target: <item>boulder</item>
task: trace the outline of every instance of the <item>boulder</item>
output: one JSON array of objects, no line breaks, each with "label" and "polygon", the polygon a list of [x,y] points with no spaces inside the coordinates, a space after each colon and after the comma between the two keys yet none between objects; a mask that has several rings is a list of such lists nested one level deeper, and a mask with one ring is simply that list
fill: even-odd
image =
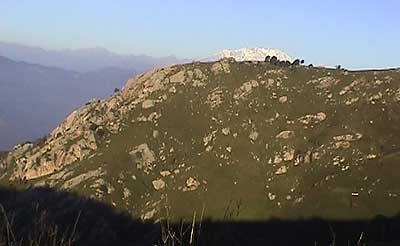
[{"label": "boulder", "polygon": [[281,131],[277,136],[276,134],[276,138],[281,139],[288,139],[294,137],[295,135],[294,131],[288,130],[283,130],[285,131]]},{"label": "boulder", "polygon": [[287,167],[286,166],[283,166],[279,167],[275,173],[277,175],[281,175],[287,173]]},{"label": "boulder", "polygon": [[256,141],[259,135],[259,133],[255,131],[252,131],[249,135],[250,140],[254,142],[255,141]]},{"label": "boulder", "polygon": [[230,134],[230,129],[231,128],[227,127],[225,128],[224,128],[221,130],[223,135],[227,136],[228,135]]},{"label": "boulder", "polygon": [[154,152],[150,149],[146,143],[145,143],[132,148],[134,149],[128,153],[131,157],[133,161],[137,166],[138,169],[144,169],[145,173],[149,173],[150,170],[152,170],[152,163],[156,160],[155,157]]},{"label": "boulder", "polygon": [[187,191],[191,191],[195,190],[200,186],[200,182],[195,179],[196,178],[190,177],[186,180],[186,187],[182,190]]},{"label": "boulder", "polygon": [[142,107],[143,109],[147,109],[155,106],[155,104],[154,100],[148,99],[146,101],[145,99],[142,103]]},{"label": "boulder", "polygon": [[153,180],[152,183],[153,186],[155,190],[158,190],[156,191],[164,189],[166,185],[164,181],[161,179],[155,179],[157,180]]},{"label": "boulder", "polygon": [[286,96],[282,96],[277,100],[281,103],[286,103],[288,99],[288,97]]},{"label": "boulder", "polygon": [[173,83],[180,83],[184,82],[185,78],[185,71],[180,71],[170,77],[170,82]]}]

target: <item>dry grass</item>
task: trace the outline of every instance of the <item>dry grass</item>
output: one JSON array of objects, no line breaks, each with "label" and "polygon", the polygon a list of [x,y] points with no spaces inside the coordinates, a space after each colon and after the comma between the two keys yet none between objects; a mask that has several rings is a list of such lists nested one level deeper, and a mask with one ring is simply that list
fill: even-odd
[{"label": "dry grass", "polygon": [[0,204],[0,246],[22,246],[26,245],[33,246],[70,246],[74,245],[77,226],[81,215],[80,211],[77,217],[70,233],[68,231],[60,232],[57,225],[49,223],[47,220],[46,212],[42,211],[39,216],[36,217],[34,225],[30,229],[28,235],[23,235],[17,234],[18,229],[14,224],[14,216],[8,214],[2,204]]}]

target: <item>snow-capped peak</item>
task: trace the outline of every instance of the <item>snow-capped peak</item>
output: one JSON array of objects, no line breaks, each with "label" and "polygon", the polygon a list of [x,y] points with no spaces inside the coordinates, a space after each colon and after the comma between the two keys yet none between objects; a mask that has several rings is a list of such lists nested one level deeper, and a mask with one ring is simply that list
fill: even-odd
[{"label": "snow-capped peak", "polygon": [[225,49],[206,60],[216,60],[224,58],[233,58],[237,61],[264,61],[266,56],[271,56],[269,57],[275,56],[280,60],[293,62],[293,60],[288,54],[282,51],[277,49],[263,48],[243,48],[234,50],[230,49]]}]

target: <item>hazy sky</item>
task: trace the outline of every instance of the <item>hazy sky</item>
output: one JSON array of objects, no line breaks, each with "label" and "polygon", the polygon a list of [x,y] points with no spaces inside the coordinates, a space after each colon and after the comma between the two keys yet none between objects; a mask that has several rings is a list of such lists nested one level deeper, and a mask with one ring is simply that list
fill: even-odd
[{"label": "hazy sky", "polygon": [[79,48],[100,46],[119,53],[146,54],[156,56],[175,55],[181,58],[203,57],[225,48],[256,47],[278,48],[285,51],[294,57],[301,57],[312,63],[330,65],[340,64],[354,68],[400,66],[400,0],[321,0],[285,1],[239,0],[235,1],[219,0],[144,0],[138,1],[130,0],[0,0],[0,41],[15,42],[54,49],[65,48]]}]

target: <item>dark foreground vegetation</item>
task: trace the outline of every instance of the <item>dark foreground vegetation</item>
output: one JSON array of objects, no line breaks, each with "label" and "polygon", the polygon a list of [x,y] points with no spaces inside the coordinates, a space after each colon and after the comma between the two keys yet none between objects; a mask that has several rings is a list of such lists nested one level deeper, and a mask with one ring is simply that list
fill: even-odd
[{"label": "dark foreground vegetation", "polygon": [[176,224],[171,224],[166,220],[156,223],[146,223],[132,218],[92,199],[81,198],[73,194],[45,188],[38,188],[21,191],[0,188],[0,220],[0,245],[400,245],[400,217],[390,218],[378,216],[371,220],[347,221],[327,221],[315,218],[295,221],[285,221],[276,219],[260,222],[211,221],[206,219],[200,222],[183,221]]}]

